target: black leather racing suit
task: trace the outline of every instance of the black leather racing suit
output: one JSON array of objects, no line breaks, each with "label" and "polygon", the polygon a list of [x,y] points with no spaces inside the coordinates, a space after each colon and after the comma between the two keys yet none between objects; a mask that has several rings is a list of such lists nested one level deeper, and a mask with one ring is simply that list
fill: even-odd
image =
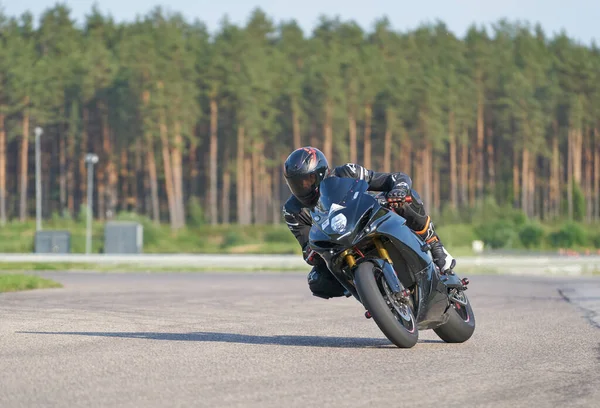
[{"label": "black leather racing suit", "polygon": [[[412,180],[407,174],[399,172],[391,173],[374,172],[356,164],[350,163],[334,168],[327,177],[343,177],[360,179],[368,182],[370,191],[378,191],[387,192],[391,190],[398,184],[403,182],[407,183],[411,192],[412,202],[404,204],[405,210],[403,215],[406,219],[408,226],[415,231],[421,231],[426,229],[429,222],[429,218],[426,213],[422,202],[418,194],[412,188]],[[309,234],[312,222],[308,209],[303,206],[296,197],[292,195],[283,206],[283,215],[288,227],[297,239],[302,248],[305,261],[309,252]],[[309,287],[314,295],[325,298],[343,296],[345,290],[329,271],[324,261],[317,255],[311,271],[308,276]]]}]

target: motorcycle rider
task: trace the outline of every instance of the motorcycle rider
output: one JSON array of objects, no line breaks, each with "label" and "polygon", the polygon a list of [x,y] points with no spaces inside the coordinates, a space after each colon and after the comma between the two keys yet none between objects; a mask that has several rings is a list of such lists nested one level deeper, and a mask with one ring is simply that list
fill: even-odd
[{"label": "motorcycle rider", "polygon": [[345,289],[330,272],[324,260],[309,247],[309,233],[313,222],[309,212],[319,201],[319,185],[325,177],[347,177],[368,181],[370,191],[385,192],[387,200],[396,211],[406,219],[408,227],[430,245],[432,257],[443,275],[455,267],[456,261],[445,249],[435,231],[433,223],[426,212],[419,196],[412,188],[412,179],[402,172],[386,173],[372,171],[354,163],[350,163],[330,169],[327,159],[321,151],[311,146],[295,149],[285,161],[283,171],[285,180],[292,194],[283,207],[283,215],[286,223],[302,247],[303,257],[307,263],[313,267],[308,276],[308,284],[313,295],[326,299],[343,296]]}]

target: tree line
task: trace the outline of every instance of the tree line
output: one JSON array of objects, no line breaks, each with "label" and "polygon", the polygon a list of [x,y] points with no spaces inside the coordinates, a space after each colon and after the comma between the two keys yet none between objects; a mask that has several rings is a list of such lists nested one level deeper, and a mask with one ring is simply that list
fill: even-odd
[{"label": "tree line", "polygon": [[334,165],[352,161],[377,171],[402,171],[409,174],[431,213],[447,210],[469,211],[489,199],[524,210],[526,216],[549,220],[560,218],[595,220],[600,219],[600,53],[596,45],[579,44],[564,33],[549,38],[539,26],[502,20],[489,27],[473,25],[463,39],[456,36],[440,21],[400,33],[383,17],[367,32],[354,22],[324,17],[308,36],[295,21],[276,22],[257,8],[242,27],[223,19],[218,31],[211,35],[202,21],[189,22],[181,15],[156,8],[132,22],[119,23],[93,8],[79,27],[65,5],[57,5],[41,14],[37,29],[30,12],[18,17],[0,16],[0,221],[24,220],[35,214],[33,127],[41,126],[43,206],[44,215],[76,216],[86,205],[85,153],[95,152],[100,158],[95,170],[94,216],[104,220],[123,210],[147,215],[157,222],[168,221],[176,229],[184,226],[191,212],[201,208],[209,223],[280,223],[281,204],[289,194],[281,175],[282,162],[292,149],[309,144],[321,149]]}]

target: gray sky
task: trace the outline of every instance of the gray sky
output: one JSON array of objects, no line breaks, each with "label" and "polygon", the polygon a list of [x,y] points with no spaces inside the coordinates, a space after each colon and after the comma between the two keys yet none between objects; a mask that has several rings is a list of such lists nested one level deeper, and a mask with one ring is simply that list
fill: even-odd
[{"label": "gray sky", "polygon": [[[441,20],[447,24],[450,30],[462,37],[470,23],[488,24],[504,17],[513,20],[518,19],[541,23],[547,34],[551,36],[563,29],[573,38],[588,44],[594,39],[600,43],[600,0],[377,0],[213,0],[179,0],[157,1],[127,0],[63,0],[72,10],[72,16],[80,23],[96,2],[102,12],[111,14],[117,21],[131,21],[137,15],[143,15],[156,5],[162,5],[169,10],[182,12],[189,21],[198,18],[206,23],[212,33],[217,27],[221,18],[227,14],[234,23],[243,24],[254,7],[259,6],[276,21],[295,18],[307,34],[312,30],[320,14],[331,16],[339,15],[343,19],[353,19],[366,29],[370,28],[375,19],[386,15],[390,20],[394,28],[403,31],[414,28],[422,22]],[[0,0],[5,13],[13,17],[29,10],[37,17],[41,12],[55,4],[57,0]]]}]

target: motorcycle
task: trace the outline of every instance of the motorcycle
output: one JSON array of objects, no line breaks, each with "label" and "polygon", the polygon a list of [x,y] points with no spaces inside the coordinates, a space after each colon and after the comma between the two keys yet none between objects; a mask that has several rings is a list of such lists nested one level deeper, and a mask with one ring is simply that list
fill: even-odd
[{"label": "motorcycle", "polygon": [[354,296],[366,309],[365,317],[372,318],[386,337],[399,348],[411,348],[418,342],[419,330],[432,329],[444,341],[450,343],[463,343],[471,337],[475,328],[475,316],[468,298],[464,293],[469,282],[467,278],[461,279],[453,272],[442,274],[433,261],[429,245],[425,242],[406,225],[406,220],[389,206],[383,194],[369,191],[367,181],[348,178],[330,177],[320,183],[320,200],[310,212],[313,222],[309,236],[309,244],[325,261],[330,271],[346,290],[346,297]]}]

